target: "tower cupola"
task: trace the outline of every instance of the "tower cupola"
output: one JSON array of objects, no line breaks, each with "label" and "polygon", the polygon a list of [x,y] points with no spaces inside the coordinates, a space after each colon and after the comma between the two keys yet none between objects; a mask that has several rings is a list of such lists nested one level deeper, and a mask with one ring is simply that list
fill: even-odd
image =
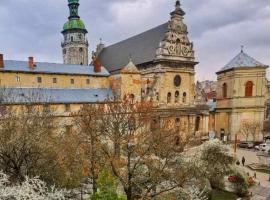
[{"label": "tower cupola", "polygon": [[62,33],[64,37],[64,41],[62,43],[63,59],[65,64],[86,65],[88,65],[88,47],[89,45],[86,37],[87,31],[84,23],[80,18],[78,11],[79,7],[79,0],[68,0],[69,13],[68,21],[64,24],[63,28]]}]

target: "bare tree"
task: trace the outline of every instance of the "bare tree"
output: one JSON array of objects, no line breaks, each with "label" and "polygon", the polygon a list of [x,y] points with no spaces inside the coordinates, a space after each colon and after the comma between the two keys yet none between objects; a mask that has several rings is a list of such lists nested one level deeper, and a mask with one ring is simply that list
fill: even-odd
[{"label": "bare tree", "polygon": [[31,176],[40,175],[40,170],[47,166],[48,170],[50,165],[48,161],[49,153],[53,145],[52,141],[56,123],[54,121],[52,115],[48,112],[46,112],[38,106],[23,105],[17,106],[5,105],[1,105],[0,110],[1,119],[0,122],[0,168],[6,173],[15,181],[23,181],[25,176]]},{"label": "bare tree", "polygon": [[76,113],[73,121],[75,126],[75,130],[80,138],[80,146],[84,148],[84,153],[87,157],[88,167],[88,175],[92,181],[93,191],[97,193],[97,182],[98,176],[104,165],[102,154],[101,142],[103,133],[99,123],[104,106],[102,105],[93,105],[87,104],[89,105],[83,105],[81,109]]},{"label": "bare tree", "polygon": [[259,135],[262,128],[262,123],[258,121],[254,121],[244,120],[241,122],[241,126],[240,131],[241,133],[245,138],[247,142],[250,136],[251,137],[252,136],[253,141],[255,141],[258,135]]},{"label": "bare tree", "polygon": [[[122,186],[126,194],[128,200],[141,199],[150,199],[182,186],[183,179],[178,178],[184,176],[185,169],[181,173],[179,159],[176,157],[180,154],[176,149],[176,145],[181,145],[181,143],[176,144],[175,138],[179,133],[175,129],[171,122],[165,120],[157,123],[155,127],[151,124],[156,117],[156,113],[151,103],[147,102],[133,103],[125,99],[122,103],[115,102],[106,104],[102,110],[102,117],[100,121],[104,138],[102,147],[107,165]],[[175,176],[177,172],[179,176]]]}]

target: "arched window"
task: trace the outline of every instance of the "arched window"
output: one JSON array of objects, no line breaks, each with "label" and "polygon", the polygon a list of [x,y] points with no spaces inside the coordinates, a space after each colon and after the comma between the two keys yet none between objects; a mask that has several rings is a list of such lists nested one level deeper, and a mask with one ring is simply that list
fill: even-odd
[{"label": "arched window", "polygon": [[179,98],[180,94],[179,91],[176,91],[175,94],[175,103],[178,103],[179,102]]},{"label": "arched window", "polygon": [[199,131],[200,125],[200,117],[198,116],[196,117],[195,126],[195,131]]},{"label": "arched window", "polygon": [[131,103],[134,103],[135,97],[135,95],[134,94],[130,94],[129,96]]},{"label": "arched window", "polygon": [[224,83],[222,87],[222,92],[223,98],[227,98],[227,90],[228,88],[226,83]]},{"label": "arched window", "polygon": [[252,97],[253,95],[253,82],[252,81],[248,81],[245,86],[245,96],[248,97]]},{"label": "arched window", "polygon": [[186,103],[187,93],[185,91],[183,94],[183,100],[182,98],[183,103]]},{"label": "arched window", "polygon": [[171,94],[170,91],[167,95],[167,103],[171,103]]}]

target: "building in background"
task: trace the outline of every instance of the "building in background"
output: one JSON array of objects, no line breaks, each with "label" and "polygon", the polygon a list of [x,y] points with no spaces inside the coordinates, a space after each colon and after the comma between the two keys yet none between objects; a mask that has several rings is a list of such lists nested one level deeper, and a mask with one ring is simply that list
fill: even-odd
[{"label": "building in background", "polygon": [[233,140],[236,134],[238,134],[238,139],[245,140],[240,133],[241,124],[245,121],[263,123],[265,110],[265,104],[267,96],[266,89],[266,69],[269,67],[257,61],[242,51],[223,68],[217,72],[217,104],[215,116],[215,128],[221,138],[227,136]]}]

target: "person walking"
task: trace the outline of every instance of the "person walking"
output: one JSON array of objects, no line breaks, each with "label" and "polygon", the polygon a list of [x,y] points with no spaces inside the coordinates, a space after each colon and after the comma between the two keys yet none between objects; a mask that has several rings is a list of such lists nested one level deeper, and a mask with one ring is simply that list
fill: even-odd
[{"label": "person walking", "polygon": [[253,177],[255,180],[257,178],[256,173],[255,171]]},{"label": "person walking", "polygon": [[245,166],[245,157],[243,155],[242,160],[242,165]]}]

